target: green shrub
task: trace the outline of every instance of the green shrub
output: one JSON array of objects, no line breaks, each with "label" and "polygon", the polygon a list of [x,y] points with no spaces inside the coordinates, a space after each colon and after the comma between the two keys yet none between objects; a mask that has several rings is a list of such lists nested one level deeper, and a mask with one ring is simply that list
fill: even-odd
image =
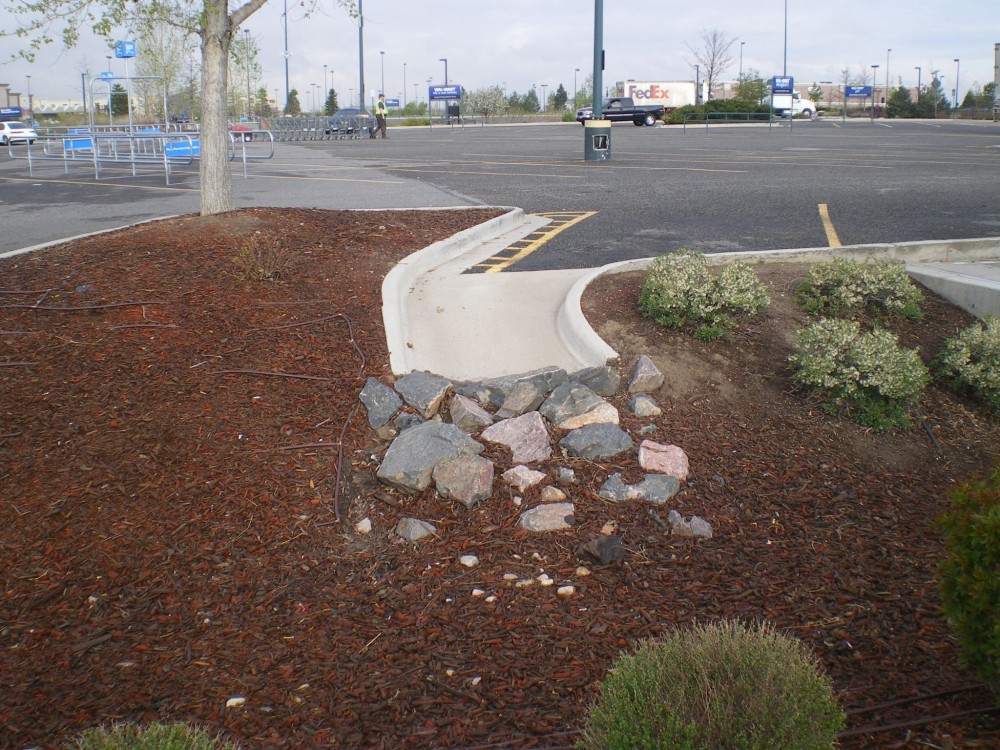
[{"label": "green shrub", "polygon": [[979,399],[991,405],[995,410],[1000,411],[1000,318],[991,318],[985,323],[977,322],[962,331],[956,336],[946,341],[943,349],[937,360],[937,371],[940,377],[948,381],[956,391]]},{"label": "green shrub", "polygon": [[892,259],[869,259],[863,263],[845,258],[837,258],[830,262],[813,264],[805,280],[797,291],[797,299],[811,315],[838,315],[865,312],[880,314],[901,315],[912,320],[921,319],[920,304],[924,297],[906,272],[904,262]]},{"label": "green shrub", "polygon": [[988,684],[1000,706],[1000,467],[987,480],[967,483],[954,490],[949,507],[941,516],[940,523],[946,541],[947,555],[941,567],[941,590],[944,612],[958,634],[965,662]]},{"label": "green shrub", "polygon": [[668,327],[681,327],[689,323],[698,323],[703,338],[711,338],[711,329],[727,329],[734,316],[754,314],[771,302],[765,288],[750,265],[743,261],[734,261],[725,265],[718,274],[713,274],[704,255],[684,250],[679,251],[656,258],[650,265],[639,300],[639,310],[645,315]]},{"label": "green shrub", "polygon": [[74,750],[237,750],[237,746],[219,736],[214,736],[199,728],[181,723],[166,725],[157,723],[141,726],[131,723],[121,723],[108,728],[94,728],[85,731],[73,745]]},{"label": "green shrub", "polygon": [[909,426],[908,410],[920,397],[929,380],[929,373],[919,356],[917,350],[901,349],[896,336],[882,329],[862,333],[859,324],[851,320],[823,319],[800,330],[796,335],[795,352],[789,358],[794,380],[824,397],[831,413],[846,411],[861,424],[881,432]]},{"label": "green shrub", "polygon": [[836,732],[844,726],[846,717],[833,698],[831,681],[822,674],[817,661],[798,640],[779,634],[767,625],[749,628],[737,622],[725,621],[713,625],[697,626],[688,631],[674,631],[658,642],[645,642],[632,652],[621,656],[601,687],[598,702],[591,707],[585,731],[577,747],[583,750],[720,750],[816,750],[834,748]]}]

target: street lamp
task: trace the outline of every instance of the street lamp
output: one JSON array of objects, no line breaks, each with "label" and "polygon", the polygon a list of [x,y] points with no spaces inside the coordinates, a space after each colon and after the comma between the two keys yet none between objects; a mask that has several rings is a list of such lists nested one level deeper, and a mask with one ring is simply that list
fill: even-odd
[{"label": "street lamp", "polygon": [[700,78],[700,68],[698,64],[694,65],[696,72],[696,98],[695,107],[701,103]]},{"label": "street lamp", "polygon": [[328,94],[327,73],[328,64],[323,64],[324,73],[324,77],[323,92],[325,98]]},{"label": "street lamp", "polygon": [[914,66],[918,73],[917,89],[917,93],[916,100],[919,102],[921,91],[921,66]]},{"label": "street lamp", "polygon": [[406,104],[406,68],[407,64],[405,61],[403,64],[403,82],[402,91],[403,107],[405,110]]},{"label": "street lamp", "polygon": [[886,85],[885,94],[886,104],[888,105],[890,83],[889,68],[889,64],[890,54],[892,50],[890,47],[887,51],[886,79]]},{"label": "street lamp", "polygon": [[743,49],[746,41],[741,41],[740,44],[739,72],[739,79],[742,80],[743,76]]},{"label": "street lamp", "polygon": [[248,28],[243,28],[246,51],[247,88],[247,114],[249,120],[251,116],[251,84],[250,61],[250,32]]},{"label": "street lamp", "polygon": [[546,84],[541,84],[540,86],[542,90],[542,112],[547,112],[547,105],[546,88],[549,86]]},{"label": "street lamp", "polygon": [[381,62],[381,86],[380,93],[384,95],[385,91],[384,72],[384,58],[385,52],[380,50]]},{"label": "street lamp", "polygon": [[439,58],[439,62],[440,61],[444,63],[444,72],[445,70],[444,79],[444,85],[447,86],[448,84],[448,62],[447,58]]},{"label": "street lamp", "polygon": [[875,107],[877,95],[876,94],[877,87],[876,86],[876,82],[877,70],[880,66],[877,64],[872,64],[873,74],[872,99],[872,106],[871,119],[874,120],[875,118]]},{"label": "street lamp", "polygon": [[284,26],[284,51],[283,55],[284,59],[285,75],[285,104],[282,111],[287,115],[288,102],[290,94],[289,81],[289,62],[290,54],[288,50],[288,30],[287,7],[287,0],[284,0],[283,24]]},{"label": "street lamp", "polygon": [[956,64],[955,93],[955,104],[957,110],[961,105],[959,98],[959,82],[960,62],[959,58],[955,58],[954,61]]},{"label": "street lamp", "polygon": [[784,5],[784,46],[783,69],[783,76],[787,76],[787,58],[788,36],[788,5],[787,0],[785,0]]},{"label": "street lamp", "polygon": [[111,70],[111,56],[107,55],[109,79],[108,84],[109,88],[108,97],[109,126],[113,126],[112,99],[112,86],[110,78]]},{"label": "street lamp", "polygon": [[574,69],[574,82],[573,103],[574,109],[578,106],[577,95],[578,90],[577,85],[577,75],[580,71],[579,67]]},{"label": "street lamp", "polygon": [[33,120],[33,100],[31,90],[31,83],[30,85],[31,75],[26,75],[27,83],[28,107],[29,115],[29,126]]}]

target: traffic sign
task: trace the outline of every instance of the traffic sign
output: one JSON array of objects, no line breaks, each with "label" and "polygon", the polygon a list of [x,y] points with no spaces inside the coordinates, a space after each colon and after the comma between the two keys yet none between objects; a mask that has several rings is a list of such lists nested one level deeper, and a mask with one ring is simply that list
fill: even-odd
[{"label": "traffic sign", "polygon": [[132,58],[136,56],[136,43],[133,41],[120,41],[115,43],[115,56],[118,58]]}]

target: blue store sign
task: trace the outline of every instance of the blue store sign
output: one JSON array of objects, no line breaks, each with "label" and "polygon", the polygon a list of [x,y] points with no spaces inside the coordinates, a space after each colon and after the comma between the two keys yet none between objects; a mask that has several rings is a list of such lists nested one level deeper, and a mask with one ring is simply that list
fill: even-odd
[{"label": "blue store sign", "polygon": [[461,86],[457,85],[451,85],[447,86],[429,86],[428,95],[430,101],[439,100],[461,99]]},{"label": "blue store sign", "polygon": [[774,76],[771,81],[771,94],[793,94],[794,82],[793,77],[783,76]]},{"label": "blue store sign", "polygon": [[845,86],[845,96],[848,98],[867,98],[872,96],[872,86]]}]

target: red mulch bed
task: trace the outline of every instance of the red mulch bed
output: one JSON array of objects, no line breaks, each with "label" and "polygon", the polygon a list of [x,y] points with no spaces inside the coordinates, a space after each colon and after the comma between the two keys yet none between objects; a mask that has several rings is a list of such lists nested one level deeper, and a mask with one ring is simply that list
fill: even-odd
[{"label": "red mulch bed", "polygon": [[[653,420],[623,419],[631,432],[654,420],[656,440],[678,443],[691,457],[693,474],[674,507],[710,519],[717,536],[699,544],[666,536],[660,511],[599,500],[595,491],[611,470],[638,480],[633,458],[616,465],[564,459],[541,467],[554,476],[559,465],[577,470],[575,530],[535,536],[518,530],[513,493],[498,482],[496,498],[470,512],[426,493],[409,498],[373,482],[382,444],[368,428],[357,395],[367,376],[390,376],[380,310],[380,282],[394,261],[497,213],[492,210],[372,213],[258,209],[207,218],[184,216],[0,261],[0,568],[3,584],[0,617],[0,747],[56,747],[89,726],[114,721],[190,721],[223,731],[249,748],[570,747],[601,677],[622,648],[676,626],[726,616],[768,620],[805,640],[817,652],[848,708],[956,689],[960,692],[851,716],[853,729],[990,706],[990,695],[960,666],[953,634],[940,615],[934,572],[943,548],[932,522],[954,482],[986,474],[999,459],[1000,421],[933,388],[925,412],[936,443],[922,434],[876,440],[848,423],[828,419],[774,376],[738,382],[751,369],[766,372],[744,335],[721,355],[738,408],[723,386],[658,395],[665,413]],[[943,746],[946,734],[957,747],[1000,747],[1000,727],[993,715],[975,714],[924,725],[845,737],[847,748]],[[619,278],[588,299],[597,328],[615,324],[659,355],[687,344],[646,328],[633,311],[635,281]],[[625,561],[578,578],[573,550],[614,522],[630,551]],[[275,280],[247,280],[233,258],[250,245],[275,254],[284,268]],[[412,546],[393,537],[392,526],[404,514],[431,520],[439,535]],[[578,589],[574,597],[560,598],[552,587],[515,588],[503,574],[529,577],[543,572]],[[936,333],[967,318],[938,302],[947,321],[930,325]],[[353,530],[363,516],[375,526],[367,537]],[[757,386],[770,389],[771,401],[753,404]],[[479,567],[463,568],[457,557],[478,554]],[[496,596],[492,603],[470,595],[474,587]]]}]

